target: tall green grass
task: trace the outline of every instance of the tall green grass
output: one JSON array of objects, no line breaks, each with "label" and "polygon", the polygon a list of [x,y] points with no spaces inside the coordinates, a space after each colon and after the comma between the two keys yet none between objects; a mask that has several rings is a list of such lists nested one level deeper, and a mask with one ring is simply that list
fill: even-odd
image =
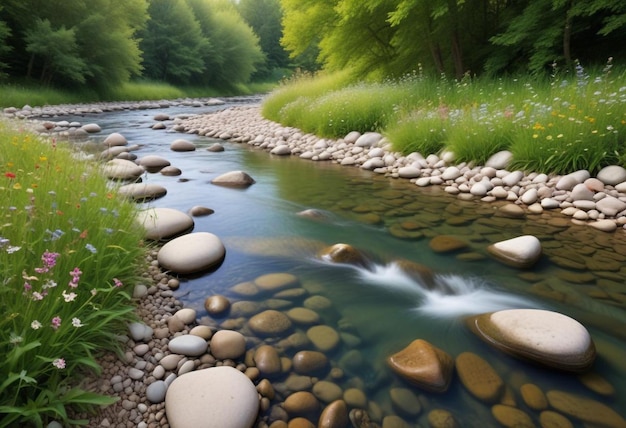
[{"label": "tall green grass", "polygon": [[354,84],[343,79],[344,75],[313,77],[290,80],[265,100],[261,111],[267,118],[327,137],[341,138],[351,131],[381,131],[391,142],[395,150],[406,154],[416,151],[426,155],[446,150],[453,152],[457,160],[482,164],[492,155],[501,150],[509,150],[514,154],[511,167],[532,171],[562,174],[585,168],[593,172],[611,163],[626,164],[626,73],[613,68],[610,61],[605,68],[589,76],[579,64],[576,73],[544,79],[533,77],[497,79],[463,77],[460,81],[428,78],[415,74],[396,81]]},{"label": "tall green grass", "polygon": [[116,400],[82,390],[79,382],[88,373],[98,373],[100,369],[95,359],[100,351],[121,349],[116,335],[126,330],[126,323],[133,318],[132,287],[138,281],[145,252],[142,242],[142,233],[135,221],[136,206],[117,197],[115,188],[108,185],[97,164],[77,160],[75,152],[55,141],[42,141],[27,132],[16,130],[0,122],[0,285],[0,353],[4,361],[0,365],[0,426],[43,426],[53,419],[65,426],[80,423],[69,416]]}]

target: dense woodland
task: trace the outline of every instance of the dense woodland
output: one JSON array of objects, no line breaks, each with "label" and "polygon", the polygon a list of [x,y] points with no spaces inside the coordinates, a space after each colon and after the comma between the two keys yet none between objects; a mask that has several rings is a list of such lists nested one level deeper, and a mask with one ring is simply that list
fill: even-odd
[{"label": "dense woodland", "polygon": [[455,78],[484,74],[493,75],[524,73],[550,74],[557,70],[571,70],[578,60],[587,67],[603,65],[612,56],[616,64],[624,63],[626,35],[626,2],[610,0],[14,0],[3,0],[0,4],[0,78],[5,82],[32,82],[61,87],[108,88],[136,78],[179,85],[221,87],[257,79],[278,79],[287,70],[352,69],[356,78],[382,79],[399,77],[416,71]]}]

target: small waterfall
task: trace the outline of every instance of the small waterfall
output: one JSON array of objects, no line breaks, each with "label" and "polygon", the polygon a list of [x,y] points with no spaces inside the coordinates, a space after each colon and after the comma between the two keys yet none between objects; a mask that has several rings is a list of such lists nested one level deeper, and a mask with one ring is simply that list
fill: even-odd
[{"label": "small waterfall", "polygon": [[470,278],[452,274],[435,274],[432,284],[427,284],[414,276],[408,274],[397,264],[393,262],[385,265],[374,264],[371,270],[356,266],[350,266],[357,272],[359,277],[369,284],[397,293],[405,293],[407,297],[415,299],[417,312],[434,317],[453,317],[477,314],[512,308],[538,308],[537,304],[529,299],[493,289],[490,285],[478,278]]}]

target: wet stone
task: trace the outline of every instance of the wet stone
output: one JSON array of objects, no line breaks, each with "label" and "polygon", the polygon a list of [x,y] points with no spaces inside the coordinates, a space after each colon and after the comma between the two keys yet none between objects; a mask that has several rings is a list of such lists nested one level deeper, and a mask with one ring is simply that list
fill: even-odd
[{"label": "wet stone", "polygon": [[492,413],[496,420],[504,427],[517,428],[534,428],[535,425],[529,415],[523,411],[514,407],[498,404],[492,407]]},{"label": "wet stone", "polygon": [[505,386],[502,379],[488,362],[476,354],[469,352],[462,352],[456,359],[456,366],[457,372],[462,383],[473,396],[482,401],[488,403],[493,403],[499,400],[503,393]]},{"label": "wet stone", "polygon": [[316,348],[323,352],[330,352],[337,348],[340,342],[340,337],[336,330],[331,327],[324,325],[318,325],[320,326],[315,326],[308,329],[306,334]]},{"label": "wet stone", "polygon": [[259,277],[254,280],[254,284],[261,290],[267,292],[276,292],[288,288],[295,287],[299,285],[299,281],[297,277],[291,274],[285,273],[272,273],[270,274],[266,274]]},{"label": "wet stone", "polygon": [[274,310],[267,310],[254,316],[250,319],[248,324],[251,330],[257,334],[264,336],[278,336],[282,335],[291,329],[292,324],[288,317],[284,313]]},{"label": "wet stone", "polygon": [[626,420],[611,408],[604,404],[598,401],[582,397],[563,391],[552,390],[547,392],[546,396],[551,407],[567,415],[575,418],[589,424],[597,426],[603,426],[615,428],[622,428],[626,427]]}]

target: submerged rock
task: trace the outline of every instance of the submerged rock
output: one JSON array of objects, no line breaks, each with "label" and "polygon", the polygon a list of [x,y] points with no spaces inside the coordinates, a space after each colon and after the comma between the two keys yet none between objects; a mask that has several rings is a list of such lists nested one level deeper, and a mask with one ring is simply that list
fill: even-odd
[{"label": "submerged rock", "polygon": [[589,333],[585,327],[577,321],[565,315],[552,311],[533,309],[510,309],[475,316],[468,319],[469,328],[488,344],[510,355],[546,366],[568,371],[583,372],[590,368],[594,361],[596,356],[595,346]]},{"label": "submerged rock", "polygon": [[363,267],[367,269],[371,266],[371,261],[358,250],[350,245],[341,243],[338,243],[324,249],[318,255],[323,259],[334,263],[347,264]]},{"label": "submerged rock", "polygon": [[448,388],[451,380],[454,367],[454,362],[451,356],[442,350],[423,340],[417,339],[412,342],[402,350],[390,356],[387,360],[387,362],[394,372],[418,387],[428,391],[440,393],[445,392]]}]

